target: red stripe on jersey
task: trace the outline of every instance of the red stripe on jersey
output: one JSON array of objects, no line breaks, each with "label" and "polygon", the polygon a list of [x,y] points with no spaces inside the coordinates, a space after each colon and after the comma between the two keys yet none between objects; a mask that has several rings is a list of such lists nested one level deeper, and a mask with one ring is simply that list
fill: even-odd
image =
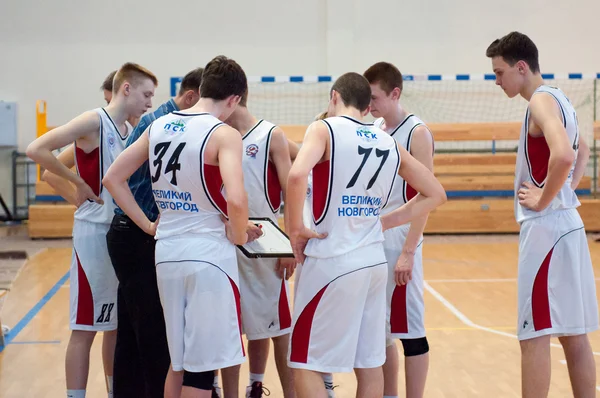
[{"label": "red stripe on jersey", "polygon": [[292,320],[288,301],[286,288],[285,279],[281,283],[280,296],[278,305],[279,325],[281,330],[287,329],[287,328],[291,327]]},{"label": "red stripe on jersey", "polygon": [[539,269],[535,278],[532,293],[532,316],[535,331],[546,329],[552,327],[548,290],[548,278],[549,266],[553,252],[553,248],[546,256]]},{"label": "red stripe on jersey", "polygon": [[547,176],[550,154],[550,150],[544,137],[533,137],[527,133],[527,149],[526,156],[528,157],[531,170],[531,176],[538,185],[543,183]]},{"label": "red stripe on jersey", "polygon": [[238,324],[240,336],[240,342],[243,356],[245,356],[245,350],[243,341],[242,336],[241,310],[240,301],[240,293],[238,288],[234,281],[228,276],[233,292],[235,300],[237,314]]},{"label": "red stripe on jersey", "polygon": [[390,325],[391,333],[408,333],[408,329],[407,298],[407,285],[397,286],[394,289],[391,302]]},{"label": "red stripe on jersey", "polygon": [[99,147],[97,147],[89,153],[85,153],[83,150],[76,146],[75,147],[75,156],[78,172],[80,176],[92,189],[95,195],[99,196],[101,188],[100,165],[100,152]]},{"label": "red stripe on jersey", "polygon": [[315,220],[319,220],[324,214],[327,201],[330,179],[330,159],[316,165],[313,169],[313,215]]},{"label": "red stripe on jersey", "polygon": [[225,199],[222,194],[221,189],[223,184],[222,179],[220,172],[219,166],[203,164],[204,171],[203,173],[206,186],[209,195],[212,201],[223,214],[227,215],[227,203]]},{"label": "red stripe on jersey", "polygon": [[92,291],[86,275],[82,267],[80,260],[76,251],[75,253],[77,264],[78,291],[77,296],[77,306],[76,325],[83,325],[94,326],[94,311]]},{"label": "red stripe on jersey", "polygon": [[279,178],[275,164],[269,160],[267,168],[267,196],[271,207],[274,211],[278,211],[280,207],[281,203],[281,197],[282,189],[280,183]]},{"label": "red stripe on jersey", "polygon": [[405,194],[406,202],[410,201],[410,200],[416,196],[418,192],[412,187],[407,183],[405,183]]},{"label": "red stripe on jersey", "polygon": [[313,320],[319,303],[326,289],[330,285],[327,285],[320,290],[306,306],[298,318],[294,326],[291,339],[291,345],[290,362],[307,363],[311,331],[313,324]]}]

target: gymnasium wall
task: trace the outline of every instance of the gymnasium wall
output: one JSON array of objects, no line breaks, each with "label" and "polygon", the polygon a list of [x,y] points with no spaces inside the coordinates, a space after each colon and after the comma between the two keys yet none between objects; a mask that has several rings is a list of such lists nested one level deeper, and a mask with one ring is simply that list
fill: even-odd
[{"label": "gymnasium wall", "polygon": [[[492,40],[512,30],[519,30],[530,35],[540,48],[542,70],[548,72],[600,72],[600,55],[596,41],[600,34],[600,2],[593,0],[578,0],[576,8],[563,0],[506,0],[499,2],[484,0],[421,0],[413,2],[390,0],[306,0],[296,2],[277,0],[240,1],[180,1],[172,4],[156,0],[109,0],[90,2],[67,0],[46,1],[5,1],[0,8],[0,100],[18,101],[18,146],[21,151],[35,138],[35,101],[42,98],[48,102],[48,125],[60,125],[85,110],[105,104],[99,86],[107,74],[126,61],[138,62],[156,73],[160,82],[153,104],[157,104],[169,97],[169,77],[182,75],[192,68],[203,65],[215,55],[225,54],[239,61],[249,75],[299,75],[338,74],[350,70],[362,71],[372,63],[384,59],[396,63],[404,73],[490,73],[490,62],[485,56],[485,49]],[[10,184],[2,177],[0,192],[8,193]],[[0,175],[4,176],[7,165],[5,161],[0,166]]]}]

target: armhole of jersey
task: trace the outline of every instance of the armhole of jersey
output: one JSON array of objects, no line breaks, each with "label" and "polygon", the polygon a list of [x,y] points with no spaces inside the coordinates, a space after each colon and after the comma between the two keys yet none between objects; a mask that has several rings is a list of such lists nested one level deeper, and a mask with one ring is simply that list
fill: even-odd
[{"label": "armhole of jersey", "polygon": [[[382,209],[386,207],[388,203],[395,184],[398,176],[398,172],[400,165],[401,160],[400,157],[400,153],[398,149],[398,143],[394,140],[395,145],[394,146],[397,156],[397,163],[396,167],[394,171],[394,175],[392,181],[386,200],[383,206],[382,205]],[[406,183],[405,181],[402,182]]]},{"label": "armhole of jersey", "polygon": [[204,162],[204,152],[207,144],[210,138],[217,128],[225,124],[221,122],[216,124],[210,129],[205,138],[202,144],[200,152],[200,170],[201,176],[202,186],[207,197],[210,202],[221,214],[229,220],[228,216],[224,210],[219,208],[215,201],[212,197],[207,187],[205,179],[204,168],[205,163]]},{"label": "armhole of jersey", "polygon": [[533,175],[533,171],[529,157],[528,145],[529,131],[529,123],[530,111],[528,106],[526,113],[524,122],[525,126],[525,133],[523,138],[524,142],[523,144],[524,150],[524,156],[527,163],[528,171],[529,176],[531,180],[536,187],[541,188],[544,186],[544,182],[540,183],[537,182]]},{"label": "armhole of jersey", "polygon": [[[313,220],[315,225],[319,225],[325,218],[328,212],[328,209],[330,204],[333,187],[334,169],[334,165],[335,143],[333,130],[330,124],[325,120],[320,120],[327,126],[330,138],[330,149],[329,170],[326,199],[322,214],[318,219],[314,219],[314,210],[313,211]],[[313,209],[314,209],[315,191],[315,183],[314,172],[313,174]]]},{"label": "armhole of jersey", "polygon": [[[148,138],[150,138],[150,135],[152,127],[154,123],[154,122],[153,120],[147,128],[148,132]],[[143,135],[143,132],[142,133]]]},{"label": "armhole of jersey", "polygon": [[263,184],[263,191],[267,202],[274,215],[280,209],[281,203],[276,209],[271,202],[269,195],[268,177],[270,154],[270,148],[272,136],[273,131],[278,127],[275,124],[269,131],[267,137],[266,144],[264,169]]},{"label": "armhole of jersey", "polygon": [[[103,143],[104,133],[104,125],[102,116],[99,113],[98,115],[100,123],[99,134],[99,173],[100,177],[99,186],[99,192],[98,196],[102,195],[103,189],[103,185],[102,181],[104,176],[104,150],[103,152],[104,147]],[[120,135],[119,131],[116,132]],[[104,109],[102,110],[106,113]]]}]

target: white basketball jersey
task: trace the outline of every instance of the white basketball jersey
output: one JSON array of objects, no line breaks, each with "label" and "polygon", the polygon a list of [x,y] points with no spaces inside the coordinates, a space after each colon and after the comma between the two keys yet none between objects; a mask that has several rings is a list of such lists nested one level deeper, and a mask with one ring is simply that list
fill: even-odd
[{"label": "white basketball jersey", "polygon": [[528,131],[530,111],[528,106],[521,131],[517,157],[515,182],[514,186],[515,194],[515,214],[517,222],[520,223],[528,219],[543,216],[558,210],[574,208],[578,207],[580,203],[571,185],[579,144],[579,130],[576,112],[569,100],[560,89],[544,85],[539,87],[533,94],[547,93],[555,99],[560,108],[562,121],[568,137],[576,156],[565,183],[547,208],[540,212],[528,210],[519,204],[517,193],[524,182],[529,182],[542,189],[546,180],[550,155],[550,151],[544,136],[532,137]]},{"label": "white basketball jersey", "polygon": [[110,193],[102,186],[102,180],[108,169],[120,153],[124,150],[128,136],[131,131],[131,126],[127,124],[127,131],[126,135],[122,135],[112,119],[103,108],[98,108],[94,110],[100,117],[99,144],[95,149],[88,153],[86,153],[75,144],[75,162],[77,173],[92,189],[94,193],[104,201],[103,206],[97,203],[89,200],[82,204],[74,213],[74,218],[90,222],[110,224],[114,216],[114,210],[116,206]]},{"label": "white basketball jersey", "polygon": [[244,153],[242,159],[245,189],[248,195],[249,217],[268,217],[277,222],[276,214],[279,210],[281,205],[281,197],[282,191],[275,165],[269,158],[270,145],[272,133],[276,126],[269,122],[261,120],[243,136],[243,142]]},{"label": "white basketball jersey", "polygon": [[396,142],[386,133],[372,124],[363,123],[346,116],[328,118],[322,121],[327,126],[330,136],[330,159],[315,166],[312,171],[312,228],[320,233],[327,233],[328,237],[324,239],[310,239],[304,253],[311,257],[324,258],[338,256],[364,246],[384,240],[379,218],[381,211],[388,202],[400,164],[400,157]]},{"label": "white basketball jersey", "polygon": [[[411,142],[414,130],[419,126],[426,126],[422,120],[413,114],[409,114],[396,128],[389,133],[396,141],[398,143],[410,153],[411,149]],[[403,205],[415,196],[417,195],[417,191],[413,188],[404,180],[400,176],[394,185],[388,204],[381,214],[386,214]],[[380,128],[383,126],[384,120],[382,117],[375,120],[374,125]]]},{"label": "white basketball jersey", "polygon": [[222,191],[222,180],[219,167],[206,164],[204,159],[206,146],[211,136],[223,123],[215,117],[207,113],[188,114],[179,112],[173,112],[154,120],[149,129],[149,164],[153,194],[160,213],[160,220],[157,228],[156,239],[160,239],[187,234],[204,234],[226,239],[225,229],[219,215],[227,213],[227,204]]}]

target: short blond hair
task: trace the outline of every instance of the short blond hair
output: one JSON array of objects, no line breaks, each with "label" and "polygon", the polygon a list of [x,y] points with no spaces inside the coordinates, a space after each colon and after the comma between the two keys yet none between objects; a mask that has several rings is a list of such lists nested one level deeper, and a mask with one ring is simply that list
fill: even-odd
[{"label": "short blond hair", "polygon": [[113,80],[113,93],[117,92],[125,82],[129,82],[132,86],[136,86],[144,79],[150,79],[156,87],[158,84],[158,80],[156,76],[151,72],[147,69],[138,64],[129,62],[122,65],[116,73]]},{"label": "short blond hair", "polygon": [[328,117],[328,113],[329,112],[325,111],[320,113],[315,117],[315,121],[326,119]]}]

